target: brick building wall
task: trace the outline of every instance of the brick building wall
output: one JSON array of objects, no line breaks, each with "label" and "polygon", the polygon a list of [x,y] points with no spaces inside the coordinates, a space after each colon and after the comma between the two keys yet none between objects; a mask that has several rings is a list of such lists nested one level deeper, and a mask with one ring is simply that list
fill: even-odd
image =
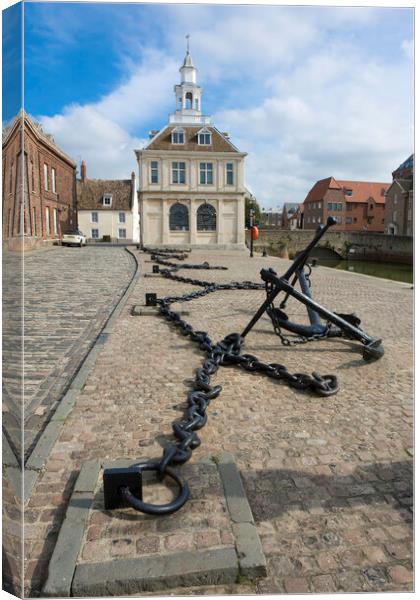
[{"label": "brick building wall", "polygon": [[[77,225],[76,207],[76,164],[58,148],[50,138],[26,116],[18,116],[4,137],[3,150],[3,241],[21,235],[39,240],[60,239],[63,233]],[[22,136],[24,149],[22,154]]]},{"label": "brick building wall", "polygon": [[[320,223],[325,223],[329,215],[337,219],[337,224],[334,231],[366,231],[384,233],[385,211],[385,190],[388,184],[372,184],[368,182],[344,182],[354,184],[357,196],[353,195],[351,190],[347,186],[331,178],[317,182],[310,191],[304,203],[304,229],[317,229]],[[360,189],[366,189],[366,193],[361,192]],[[368,192],[373,189],[373,196]]]}]

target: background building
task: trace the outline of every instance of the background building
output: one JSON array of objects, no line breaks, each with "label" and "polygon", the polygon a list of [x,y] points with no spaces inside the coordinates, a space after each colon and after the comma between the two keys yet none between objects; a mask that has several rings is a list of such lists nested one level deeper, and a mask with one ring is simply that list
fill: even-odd
[{"label": "background building", "polygon": [[135,173],[132,173],[131,179],[125,180],[99,180],[86,178],[86,166],[83,160],[81,168],[81,179],[77,181],[77,195],[78,227],[90,241],[105,241],[127,243],[139,243],[139,219],[138,202],[136,186]]},{"label": "background building", "polygon": [[335,231],[359,231],[384,232],[385,194],[390,183],[335,180],[333,176],[319,181],[312,187],[304,202],[304,229],[316,229],[320,223],[325,223],[328,216],[334,216],[337,220],[337,224],[334,228]]},{"label": "background building", "polygon": [[55,144],[54,139],[43,131],[40,125],[34,123],[22,110],[7,129],[3,130],[3,156],[2,160],[3,194],[3,239],[10,248],[19,240],[24,239],[24,247],[29,248],[38,246],[44,242],[60,239],[65,232],[76,225],[76,213],[75,209],[76,199],[75,187],[76,177],[76,163]]},{"label": "background building", "polygon": [[211,122],[210,118],[201,114],[201,101],[202,89],[196,84],[197,72],[188,49],[181,69],[181,83],[175,86],[176,110],[169,118],[169,123],[159,131],[151,131],[149,143],[141,150],[136,151],[139,168],[139,193],[141,244],[154,246],[179,245],[236,248],[245,246],[245,211],[244,158],[247,153],[242,153],[230,142],[228,134],[220,132]]},{"label": "background building", "polygon": [[412,236],[414,225],[413,202],[413,188],[414,156],[413,154],[392,173],[393,178],[393,182],[386,193],[385,218],[385,231],[390,234]]}]

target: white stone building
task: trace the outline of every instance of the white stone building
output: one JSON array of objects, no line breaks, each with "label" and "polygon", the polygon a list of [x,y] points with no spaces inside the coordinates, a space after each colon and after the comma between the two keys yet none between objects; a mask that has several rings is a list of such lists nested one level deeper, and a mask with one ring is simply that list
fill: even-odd
[{"label": "white stone building", "polygon": [[145,246],[181,246],[213,248],[243,248],[245,241],[245,204],[244,161],[246,154],[239,151],[230,140],[228,134],[220,132],[212,123],[210,118],[201,114],[202,88],[197,85],[197,72],[188,49],[181,69],[181,83],[175,86],[176,110],[169,117],[169,121],[160,131],[150,131],[150,140],[142,150],[135,150],[139,166],[140,242]]},{"label": "white stone building", "polygon": [[81,170],[81,179],[77,181],[77,205],[78,227],[90,242],[110,241],[123,244],[139,242],[139,212],[135,173],[132,173],[131,179],[125,180],[86,179],[86,166],[83,160]]}]

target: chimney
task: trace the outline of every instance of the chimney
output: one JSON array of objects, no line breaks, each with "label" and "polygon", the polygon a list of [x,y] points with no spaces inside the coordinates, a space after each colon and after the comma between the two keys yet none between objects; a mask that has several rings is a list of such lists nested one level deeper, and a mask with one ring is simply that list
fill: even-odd
[{"label": "chimney", "polygon": [[84,160],[82,160],[81,167],[81,181],[84,182],[86,178],[86,164]]}]

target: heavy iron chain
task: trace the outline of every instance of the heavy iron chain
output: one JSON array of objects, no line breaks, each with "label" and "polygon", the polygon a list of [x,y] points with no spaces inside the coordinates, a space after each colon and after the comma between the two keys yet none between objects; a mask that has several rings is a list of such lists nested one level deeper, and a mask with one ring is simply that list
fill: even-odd
[{"label": "heavy iron chain", "polygon": [[[211,400],[217,398],[223,389],[221,385],[212,386],[210,382],[211,376],[215,374],[220,366],[237,365],[249,372],[259,372],[273,379],[285,381],[291,388],[309,391],[321,396],[330,396],[338,391],[337,378],[333,375],[321,375],[315,371],[311,375],[303,373],[290,373],[284,365],[277,363],[263,363],[255,355],[241,353],[244,340],[239,333],[230,333],[221,342],[213,343],[207,332],[194,330],[192,326],[182,319],[178,313],[171,309],[171,304],[178,302],[187,302],[220,290],[258,290],[265,289],[265,285],[248,281],[227,283],[217,283],[182,277],[173,273],[181,268],[227,269],[225,267],[194,265],[168,263],[159,258],[159,263],[168,267],[159,272],[164,277],[204,288],[181,296],[170,296],[157,300],[160,314],[180,330],[181,334],[190,338],[207,355],[202,364],[196,371],[194,386],[187,396],[187,408],[182,419],[175,421],[172,426],[173,432],[177,441],[171,442],[165,447],[162,458],[158,464],[159,471],[163,474],[169,465],[182,464],[189,460],[194,449],[201,445],[201,441],[196,432],[207,423],[207,408]],[[157,257],[154,251],[155,261]]]},{"label": "heavy iron chain", "polygon": [[[275,316],[276,313],[273,301],[268,305],[267,314],[270,316],[275,334],[280,338],[282,345],[288,347],[296,345],[303,344],[328,338],[331,327],[331,323],[327,322],[325,332],[318,334],[314,334],[311,336],[298,336],[296,335],[292,337],[285,335],[278,321]],[[270,282],[266,282],[265,285],[267,296],[268,297],[274,288],[273,284]],[[310,283],[309,276],[307,277],[310,288]],[[338,337],[339,333],[335,333],[335,337]]]}]

